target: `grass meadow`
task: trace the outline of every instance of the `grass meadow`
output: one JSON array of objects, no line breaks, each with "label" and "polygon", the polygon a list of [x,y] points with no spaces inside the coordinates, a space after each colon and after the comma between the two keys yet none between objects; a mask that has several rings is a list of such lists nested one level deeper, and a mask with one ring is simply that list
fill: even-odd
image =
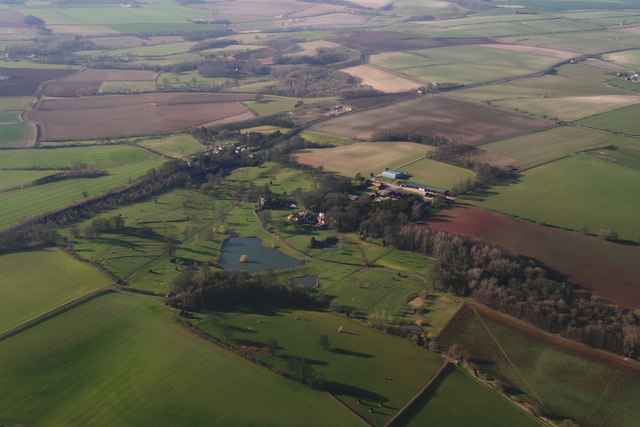
[{"label": "grass meadow", "polygon": [[557,63],[561,60],[547,56],[534,55],[476,46],[453,46],[398,53],[374,55],[371,59],[371,64],[393,70],[424,82],[454,83],[467,84],[496,80],[501,78],[539,71]]},{"label": "grass meadow", "polygon": [[[481,323],[472,311],[467,309],[457,315],[438,338],[438,344],[447,348],[455,342],[460,350],[468,353],[482,371],[507,383],[519,398],[551,413],[559,421],[569,417],[585,427],[605,425],[630,426],[636,424],[638,412],[636,403],[640,397],[640,373],[637,369],[625,368],[605,362],[601,359],[556,345],[539,336],[533,335],[483,315]],[[511,365],[505,358],[498,343],[511,360]],[[491,331],[491,336],[484,325]]]},{"label": "grass meadow", "polygon": [[469,170],[444,163],[428,159],[423,159],[400,169],[400,170],[410,175],[409,180],[420,184],[449,189],[455,184],[466,179],[474,179],[475,173]]},{"label": "grass meadow", "polygon": [[295,98],[273,97],[268,96],[260,100],[242,102],[255,113],[260,116],[273,114],[294,109],[295,105],[299,102],[306,104],[330,100],[334,99],[336,98]]},{"label": "grass meadow", "polygon": [[478,190],[466,199],[475,206],[575,230],[581,230],[585,227],[597,233],[601,228],[616,231],[622,239],[635,240],[640,234],[640,224],[628,220],[635,217],[640,207],[640,202],[631,195],[640,193],[640,173],[636,170],[618,165],[612,162],[583,155],[579,155],[529,170],[522,174],[517,184],[511,181],[504,182],[491,188]]},{"label": "grass meadow", "polygon": [[187,156],[206,150],[195,138],[188,134],[176,134],[157,138],[146,139],[137,143],[140,146],[151,149],[165,155],[176,158],[186,158]]},{"label": "grass meadow", "polygon": [[[257,307],[254,313],[217,313],[207,317],[200,325],[212,334],[221,338],[224,326],[230,324],[234,331],[234,336],[230,343],[237,345],[263,346],[267,340],[277,339],[279,347],[275,356],[255,352],[255,357],[281,369],[286,369],[286,360],[294,356],[306,359],[330,384],[330,388],[355,411],[376,425],[382,425],[423,387],[441,366],[440,357],[399,338],[391,336],[334,313],[311,311],[281,311],[261,313]],[[318,343],[319,335],[328,335],[330,346],[325,352]],[[339,327],[345,328],[343,333],[338,332]],[[378,407],[378,402],[383,402],[384,407]],[[362,404],[357,404],[356,399],[361,399]]]},{"label": "grass meadow", "polygon": [[0,278],[0,333],[20,325],[62,305],[78,298],[92,291],[114,284],[90,265],[77,260],[58,249],[49,248],[41,250],[11,253],[0,255],[0,270],[3,274]]},{"label": "grass meadow", "polygon": [[85,192],[88,197],[96,195],[108,190],[127,184],[131,181],[145,174],[149,169],[161,166],[165,160],[156,158],[150,158],[146,160],[130,164],[105,168],[109,175],[93,178],[78,178],[48,183],[10,192],[0,193],[0,229],[11,224],[41,213],[58,208],[83,199]]},{"label": "grass meadow", "polygon": [[32,147],[35,143],[37,132],[34,125],[30,123],[9,123],[7,124],[0,124],[0,147]]},{"label": "grass meadow", "polygon": [[19,186],[28,185],[32,183],[35,180],[51,174],[51,171],[13,170],[0,170],[0,192]]},{"label": "grass meadow", "polygon": [[640,135],[640,124],[637,119],[638,115],[640,112],[640,104],[593,116],[577,122],[586,126],[632,135]]},{"label": "grass meadow", "polygon": [[[417,426],[434,425],[446,427],[463,427],[468,426],[487,427],[538,426],[543,424],[525,412],[495,390],[479,381],[460,369],[456,368],[450,368],[434,386],[433,389],[417,400],[409,410],[399,418],[398,424],[408,426]],[[460,407],[460,402],[464,402],[464,411]]]},{"label": "grass meadow", "polygon": [[[327,395],[286,380],[197,337],[171,319],[175,316],[162,305],[144,298],[117,294],[110,294],[93,300],[0,343],[0,367],[4,392],[0,397],[1,407],[0,422],[10,424],[23,423],[56,426],[75,424],[123,425],[134,424],[141,426],[174,425],[204,425],[214,420],[218,423],[228,425],[320,424],[325,425],[355,425],[356,419]],[[288,402],[284,411],[282,402]]]},{"label": "grass meadow", "polygon": [[521,168],[527,168],[589,148],[611,145],[626,145],[631,144],[636,145],[637,141],[632,139],[594,131],[572,126],[561,126],[553,129],[498,141],[480,146],[482,150],[513,159],[513,164]]}]

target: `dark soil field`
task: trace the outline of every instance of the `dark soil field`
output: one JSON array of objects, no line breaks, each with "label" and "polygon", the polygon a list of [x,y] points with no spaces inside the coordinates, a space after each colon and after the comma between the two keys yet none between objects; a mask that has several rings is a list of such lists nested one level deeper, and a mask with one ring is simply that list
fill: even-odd
[{"label": "dark soil field", "polygon": [[638,409],[636,404],[640,395],[640,366],[638,362],[601,351],[539,331],[525,324],[485,309],[466,306],[458,312],[441,333],[437,340],[439,346],[446,348],[456,344],[459,350],[472,359],[482,372],[507,383],[506,390],[551,415],[557,422],[569,417],[582,426],[637,426]]},{"label": "dark soil field", "polygon": [[343,103],[357,110],[371,108],[384,105],[393,102],[414,97],[416,93],[410,92],[403,92],[399,93],[395,93],[376,96],[371,96],[347,99],[343,101]]},{"label": "dark soil field", "polygon": [[97,69],[87,69],[71,76],[64,80],[71,81],[134,81],[155,80],[158,74],[157,72],[145,70],[119,70]]},{"label": "dark soil field", "polygon": [[34,94],[42,82],[55,79],[74,73],[76,70],[54,69],[40,69],[18,68],[0,68],[0,96],[29,96]]},{"label": "dark soil field", "polygon": [[433,135],[440,135],[453,141],[476,145],[491,138],[503,137],[550,126],[550,122],[510,113],[474,104],[443,97],[426,95],[418,98],[353,114],[348,114],[310,126],[309,131],[328,134],[350,139],[370,139],[375,132],[394,130],[404,130]]},{"label": "dark soil field", "polygon": [[40,93],[45,96],[62,97],[69,97],[93,95],[98,93],[102,82],[86,82],[64,81],[55,81],[53,82],[47,82]]},{"label": "dark soil field", "polygon": [[430,38],[407,33],[390,31],[364,31],[362,32],[353,32],[342,35],[338,38],[331,40],[333,41],[364,48],[372,52],[386,52],[402,50],[410,50],[469,44],[476,44],[495,43],[491,39],[485,38]]},{"label": "dark soil field", "polygon": [[29,112],[29,119],[39,124],[42,131],[42,140],[56,141],[110,138],[162,133],[183,130],[191,127],[242,115],[250,111],[240,101],[253,99],[253,95],[164,93],[162,94],[118,95],[56,99],[45,99],[38,106],[36,111]]},{"label": "dark soil field", "polygon": [[470,206],[455,205],[439,211],[437,215],[430,217],[425,223],[430,227],[494,242],[513,252],[536,259],[559,274],[562,279],[589,289],[595,294],[604,297],[621,306],[636,309],[640,308],[640,247],[616,244],[575,233],[543,226]]}]

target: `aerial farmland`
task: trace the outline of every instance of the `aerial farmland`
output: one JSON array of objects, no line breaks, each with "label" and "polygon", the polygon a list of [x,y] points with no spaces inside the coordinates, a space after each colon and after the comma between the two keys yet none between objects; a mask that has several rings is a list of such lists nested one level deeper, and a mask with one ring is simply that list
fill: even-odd
[{"label": "aerial farmland", "polygon": [[125,2],[78,0],[13,0],[0,3],[0,400],[0,426],[294,426],[636,426],[640,417],[640,204],[640,5],[637,0],[568,1],[262,0],[157,0]]}]

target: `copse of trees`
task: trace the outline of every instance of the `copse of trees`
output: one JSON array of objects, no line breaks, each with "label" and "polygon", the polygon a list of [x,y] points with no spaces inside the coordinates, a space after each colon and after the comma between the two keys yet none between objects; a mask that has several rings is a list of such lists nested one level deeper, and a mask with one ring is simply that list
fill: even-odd
[{"label": "copse of trees", "polygon": [[321,66],[310,66],[296,66],[284,67],[272,70],[272,76],[279,81],[274,85],[265,87],[263,91],[269,93],[276,95],[294,97],[307,97],[340,96],[343,91],[360,87],[368,87],[360,85],[360,80],[346,73]]},{"label": "copse of trees", "polygon": [[258,304],[277,307],[312,307],[326,304],[321,294],[315,293],[301,286],[281,284],[265,277],[251,275],[245,272],[231,271],[214,271],[206,268],[201,271],[197,271],[193,268],[187,268],[177,276],[174,279],[167,298],[167,303],[173,307],[190,310],[211,310]]},{"label": "copse of trees", "polygon": [[214,78],[218,77],[235,78],[251,76],[257,76],[268,75],[270,71],[268,67],[256,60],[240,60],[221,58],[215,58],[201,63],[197,66],[198,73],[204,77]]}]

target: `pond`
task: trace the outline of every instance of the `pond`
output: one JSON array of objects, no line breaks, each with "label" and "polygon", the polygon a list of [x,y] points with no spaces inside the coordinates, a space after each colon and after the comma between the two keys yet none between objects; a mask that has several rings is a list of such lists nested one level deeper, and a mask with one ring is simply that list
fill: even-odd
[{"label": "pond", "polygon": [[[236,237],[231,237],[224,243],[219,263],[222,269],[229,270],[242,270],[251,273],[269,270],[278,270],[296,267],[303,265],[303,262],[296,259],[276,249],[264,247],[260,239],[256,238]],[[240,262],[241,255],[247,255],[249,261],[245,262]]]},{"label": "pond", "polygon": [[308,276],[295,277],[292,279],[294,283],[296,283],[308,288],[314,288],[316,285],[318,278],[318,276],[314,275],[306,275]]}]

